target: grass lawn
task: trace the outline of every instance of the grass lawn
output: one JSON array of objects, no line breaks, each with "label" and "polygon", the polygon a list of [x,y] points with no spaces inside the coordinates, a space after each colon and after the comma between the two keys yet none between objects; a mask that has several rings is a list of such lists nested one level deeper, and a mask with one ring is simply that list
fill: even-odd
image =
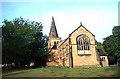
[{"label": "grass lawn", "polygon": [[74,68],[62,67],[58,66],[60,67],[51,67],[41,68],[25,69],[19,69],[15,70],[17,69],[7,70],[3,70],[2,75],[2,77],[120,77],[120,74],[118,73],[120,68],[120,65],[119,67],[117,66],[101,67],[84,67]]}]

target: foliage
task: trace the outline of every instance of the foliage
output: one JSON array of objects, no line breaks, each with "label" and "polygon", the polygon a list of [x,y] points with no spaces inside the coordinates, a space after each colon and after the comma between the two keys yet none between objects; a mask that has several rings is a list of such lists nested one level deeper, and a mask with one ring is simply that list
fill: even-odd
[{"label": "foliage", "polygon": [[105,51],[103,44],[101,42],[97,42],[97,49],[99,49],[103,51],[104,53]]},{"label": "foliage", "polygon": [[3,63],[5,63],[10,64],[14,62],[16,66],[23,66],[27,64],[28,64],[29,66],[30,62],[35,62],[35,64],[39,63],[39,65],[43,65],[41,61],[44,61],[44,65],[48,57],[47,48],[46,49],[47,45],[47,36],[45,35],[43,35],[42,31],[43,27],[41,22],[39,23],[34,21],[24,20],[24,19],[20,17],[21,18],[17,18],[11,21],[5,20],[3,21],[2,30],[2,49],[3,47],[2,59]]},{"label": "foliage", "polygon": [[[107,52],[110,65],[111,64],[115,64],[120,63],[120,41],[119,43],[120,39],[120,26],[115,26],[113,29],[113,34],[105,38],[104,39],[103,45],[105,49],[106,53]],[[117,28],[117,29],[116,30],[116,28]]]}]

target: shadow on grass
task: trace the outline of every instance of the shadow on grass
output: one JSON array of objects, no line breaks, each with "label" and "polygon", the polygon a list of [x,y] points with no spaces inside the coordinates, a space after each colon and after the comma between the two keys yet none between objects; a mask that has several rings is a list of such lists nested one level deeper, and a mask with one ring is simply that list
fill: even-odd
[{"label": "shadow on grass", "polygon": [[120,66],[113,65],[115,66],[110,66],[105,69],[105,72],[111,74],[111,77],[120,77]]},{"label": "shadow on grass", "polygon": [[25,73],[25,71],[30,69],[32,68],[12,68],[6,69],[8,68],[3,68],[2,71],[2,77],[5,77],[18,74],[23,73]]},{"label": "shadow on grass", "polygon": [[18,71],[13,71],[9,73],[10,72],[6,73],[5,73],[1,76],[5,77],[15,75],[19,74],[23,73],[22,74],[27,72],[24,70],[20,70]]},{"label": "shadow on grass", "polygon": [[3,77],[6,76],[7,77],[8,76],[20,74],[22,73],[22,74],[27,72],[23,71],[16,71],[18,72],[14,72],[3,75]]}]

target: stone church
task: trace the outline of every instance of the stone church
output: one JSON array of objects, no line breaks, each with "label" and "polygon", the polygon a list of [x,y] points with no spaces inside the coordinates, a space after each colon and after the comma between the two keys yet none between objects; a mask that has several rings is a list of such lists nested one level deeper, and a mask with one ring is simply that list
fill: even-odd
[{"label": "stone church", "polygon": [[68,37],[64,40],[62,41],[60,37],[58,36],[57,29],[55,23],[54,17],[52,17],[52,19],[49,35],[48,48],[50,56],[48,63],[47,61],[47,66],[66,66],[71,67],[88,66],[99,66],[97,67],[104,66],[108,66],[108,60],[107,56],[104,52],[99,49],[96,48],[97,45],[96,44],[95,35],[94,35],[82,25],[82,22],[79,27],[74,30],[74,31],[70,33]]}]

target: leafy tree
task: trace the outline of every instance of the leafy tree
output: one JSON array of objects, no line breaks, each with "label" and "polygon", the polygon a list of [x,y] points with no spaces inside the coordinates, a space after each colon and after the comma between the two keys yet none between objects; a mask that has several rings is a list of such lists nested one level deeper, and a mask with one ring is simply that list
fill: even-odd
[{"label": "leafy tree", "polygon": [[110,65],[111,64],[115,64],[120,63],[120,41],[119,43],[120,39],[120,26],[115,26],[112,31],[112,35],[109,36],[104,39],[103,45],[105,49],[106,53],[107,52]]},{"label": "leafy tree", "polygon": [[103,51],[105,54],[105,50],[103,44],[101,42],[97,42],[97,49],[99,49]]},{"label": "leafy tree", "polygon": [[39,62],[42,61],[46,61],[43,63],[45,64],[48,57],[47,48],[46,50],[47,44],[47,36],[43,35],[42,29],[43,29],[42,23],[41,22],[39,23],[34,21],[24,20],[24,19],[20,17],[21,18],[17,18],[11,21],[5,20],[3,21],[2,30],[3,34],[2,32],[2,44],[3,52],[2,56],[3,60],[2,58],[3,63],[8,63],[6,64],[14,62],[16,66],[24,66],[26,64],[30,64],[31,61],[36,62],[35,65],[39,65],[37,64],[38,62],[40,66],[41,65],[43,65],[43,64]]}]

